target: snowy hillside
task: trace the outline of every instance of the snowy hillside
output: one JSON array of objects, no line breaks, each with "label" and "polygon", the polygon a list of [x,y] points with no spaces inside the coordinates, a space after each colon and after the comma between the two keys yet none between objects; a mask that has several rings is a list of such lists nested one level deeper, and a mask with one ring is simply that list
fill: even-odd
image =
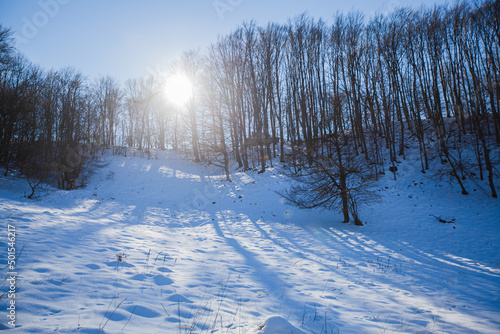
[{"label": "snowy hillside", "polygon": [[[150,160],[136,156],[104,156],[109,165],[97,170],[86,188],[72,191],[48,190],[35,200],[27,200],[23,195],[29,188],[24,180],[0,177],[0,217],[6,237],[8,224],[15,226],[18,276],[16,298],[16,333],[415,333],[500,333],[500,203],[478,189],[467,197],[446,183],[438,183],[419,172],[419,161],[409,159],[399,167],[397,181],[390,175],[383,176],[379,184],[382,202],[361,210],[364,227],[342,224],[340,213],[315,210],[300,210],[288,204],[276,193],[289,185],[279,166],[262,174],[251,172],[234,173],[229,184],[219,170],[195,164],[169,152],[160,152],[157,159]],[[4,236],[0,243],[3,274],[7,273],[7,240]],[[4,294],[0,305],[1,313],[6,315],[8,300]],[[442,223],[432,216],[440,217],[455,223]],[[6,326],[9,319],[3,314],[0,323]],[[2,294],[8,290],[8,281],[3,281]]]}]

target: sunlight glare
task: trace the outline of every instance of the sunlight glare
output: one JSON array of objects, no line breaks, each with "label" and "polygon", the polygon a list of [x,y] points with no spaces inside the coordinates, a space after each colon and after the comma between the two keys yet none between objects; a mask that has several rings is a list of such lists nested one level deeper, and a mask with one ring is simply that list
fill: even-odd
[{"label": "sunlight glare", "polygon": [[169,101],[179,106],[186,104],[192,96],[192,86],[191,82],[187,76],[183,74],[176,74],[167,78],[165,89],[166,95]]}]

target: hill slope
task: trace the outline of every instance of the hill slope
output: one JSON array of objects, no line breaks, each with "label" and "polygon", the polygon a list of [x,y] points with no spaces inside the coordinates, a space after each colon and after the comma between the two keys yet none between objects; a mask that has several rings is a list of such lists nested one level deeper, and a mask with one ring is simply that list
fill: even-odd
[{"label": "hill slope", "polygon": [[[98,170],[86,188],[73,191],[51,190],[35,201],[23,198],[26,186],[23,180],[2,177],[0,181],[0,218],[7,236],[7,224],[15,225],[19,278],[16,288],[17,333],[210,333],[355,333],[498,333],[500,306],[499,202],[478,191],[470,196],[463,196],[449,185],[439,184],[418,172],[418,161],[408,160],[399,167],[397,182],[385,175],[378,184],[384,202],[361,210],[364,227],[342,224],[340,214],[316,210],[299,210],[285,203],[276,192],[287,186],[288,180],[277,167],[261,175],[254,172],[234,173],[232,183],[225,182],[219,171],[191,163],[170,152],[160,152],[157,159],[148,160],[138,157],[107,156],[108,165]],[[6,237],[0,241],[2,267],[6,274],[7,250]],[[449,220],[456,219],[454,224],[441,223],[431,215]],[[3,296],[0,308],[4,314],[9,300]],[[1,292],[9,290],[5,282]]]}]

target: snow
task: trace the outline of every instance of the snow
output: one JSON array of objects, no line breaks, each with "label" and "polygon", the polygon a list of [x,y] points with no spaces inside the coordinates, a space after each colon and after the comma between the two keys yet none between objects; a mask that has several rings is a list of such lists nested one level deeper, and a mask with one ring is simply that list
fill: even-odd
[{"label": "snow", "polygon": [[[374,333],[498,333],[500,329],[500,209],[498,203],[478,188],[466,197],[452,184],[437,182],[429,174],[420,174],[418,161],[411,156],[398,167],[397,182],[390,173],[382,177],[378,184],[382,202],[360,210],[363,228],[341,223],[341,214],[317,210],[300,210],[286,203],[277,193],[290,184],[278,165],[262,174],[253,171],[232,173],[232,182],[226,182],[220,170],[193,163],[172,152],[158,152],[157,158],[149,160],[138,156],[102,156],[109,164],[97,170],[86,188],[70,191],[47,189],[34,201],[23,197],[28,188],[26,181],[10,177],[0,177],[0,219],[7,236],[7,224],[16,225],[17,270],[19,274],[16,297],[17,326],[13,333]],[[3,273],[7,274],[7,238],[2,238],[0,244]],[[0,313],[7,314],[8,298],[0,299]],[[432,215],[456,222],[443,225]],[[8,318],[1,315],[0,324],[7,326]]]},{"label": "snow", "polygon": [[303,334],[304,332],[290,324],[286,319],[280,316],[272,316],[267,318],[265,323],[260,327],[264,329],[258,333],[265,334],[275,334],[284,333],[288,334],[290,333],[299,334]]}]

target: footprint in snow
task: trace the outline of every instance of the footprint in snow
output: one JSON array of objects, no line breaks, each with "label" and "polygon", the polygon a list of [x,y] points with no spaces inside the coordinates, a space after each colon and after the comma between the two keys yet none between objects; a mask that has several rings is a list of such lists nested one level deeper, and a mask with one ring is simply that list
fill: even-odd
[{"label": "footprint in snow", "polygon": [[95,264],[89,264],[84,266],[86,266],[86,267],[92,270],[97,270],[101,268],[97,265]]},{"label": "footprint in snow", "polygon": [[149,277],[151,277],[151,275],[137,274],[133,276],[130,279],[138,281],[144,281]]},{"label": "footprint in snow", "polygon": [[177,323],[179,322],[179,318],[175,317],[167,317],[165,320],[165,322],[173,323]]},{"label": "footprint in snow", "polygon": [[133,314],[141,317],[148,318],[152,318],[159,317],[160,315],[161,314],[152,309],[144,306],[138,305],[130,305],[126,307],[124,307],[124,309]]},{"label": "footprint in snow", "polygon": [[122,261],[124,262],[118,261],[112,261],[103,263],[110,267],[129,267],[127,268],[136,267],[132,264],[129,264],[129,263]]},{"label": "footprint in snow", "polygon": [[103,315],[103,316],[112,321],[121,321],[127,319],[126,315],[117,310],[116,310],[113,312],[109,311],[104,314]]},{"label": "footprint in snow", "polygon": [[163,286],[173,284],[173,280],[172,280],[169,278],[162,275],[157,275],[154,277],[154,281],[156,285]]},{"label": "footprint in snow", "polygon": [[168,300],[176,303],[191,303],[193,302],[184,296],[180,294],[174,294],[169,297],[168,296]]}]

